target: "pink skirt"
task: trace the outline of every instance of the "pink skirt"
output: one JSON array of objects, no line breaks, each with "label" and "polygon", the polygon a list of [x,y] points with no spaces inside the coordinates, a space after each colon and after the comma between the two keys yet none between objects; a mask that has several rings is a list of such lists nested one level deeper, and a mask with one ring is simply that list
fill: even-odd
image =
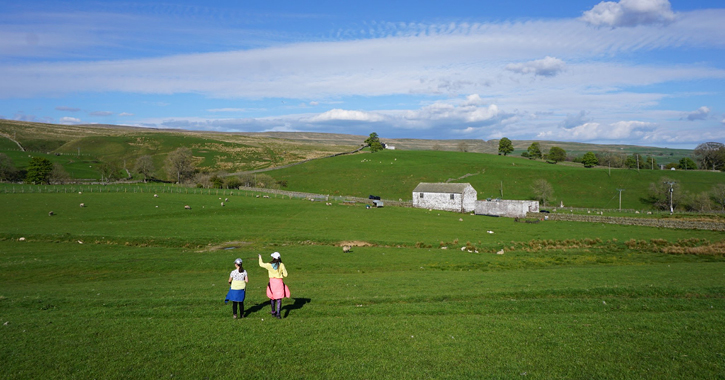
[{"label": "pink skirt", "polygon": [[290,298],[290,293],[289,289],[286,284],[284,284],[283,280],[279,278],[270,278],[267,288],[267,297],[274,300],[284,298]]}]

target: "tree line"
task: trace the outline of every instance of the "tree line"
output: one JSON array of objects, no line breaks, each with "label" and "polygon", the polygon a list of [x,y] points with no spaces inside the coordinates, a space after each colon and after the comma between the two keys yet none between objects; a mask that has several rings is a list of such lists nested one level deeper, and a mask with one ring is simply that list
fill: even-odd
[{"label": "tree line", "polygon": [[[520,155],[533,160],[542,159],[552,163],[567,161],[582,163],[584,167],[605,166],[616,168],[645,169],[655,170],[660,168],[655,157],[650,155],[644,156],[638,153],[627,155],[616,154],[611,152],[587,152],[580,156],[569,156],[565,150],[556,146],[552,146],[547,154],[543,152],[539,142],[534,142]],[[682,157],[679,162],[666,164],[663,169],[672,169],[693,170],[697,169],[706,170],[718,170],[725,171],[725,145],[717,142],[706,142],[697,146],[693,152],[694,161],[692,157]],[[506,156],[514,151],[513,142],[504,136],[499,142],[498,154]]]}]

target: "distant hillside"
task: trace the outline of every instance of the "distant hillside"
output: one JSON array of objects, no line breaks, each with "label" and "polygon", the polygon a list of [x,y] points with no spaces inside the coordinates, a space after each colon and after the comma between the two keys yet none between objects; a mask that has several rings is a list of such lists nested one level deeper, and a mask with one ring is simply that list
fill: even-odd
[{"label": "distant hillside", "polygon": [[[115,162],[120,166],[132,168],[137,158],[143,155],[151,155],[157,169],[156,178],[165,178],[163,167],[166,155],[178,147],[185,146],[191,149],[199,167],[210,172],[224,171],[230,173],[278,167],[307,160],[353,150],[360,146],[368,136],[306,132],[247,132],[235,133],[158,129],[111,125],[64,125],[0,120],[0,150],[11,156],[17,167],[24,167],[29,159],[28,154],[21,154],[17,144],[36,155],[42,154],[70,168],[74,178],[100,178],[97,167],[102,162]],[[609,145],[545,141],[539,141],[544,153],[552,146],[558,146],[566,150],[570,156],[579,156],[589,151],[626,155],[636,153],[655,156],[659,164],[666,164],[691,154],[690,150],[620,145]],[[439,151],[463,151],[477,153],[497,154],[499,140],[462,139],[456,140],[389,139],[382,135],[380,140],[400,150]],[[519,156],[533,142],[526,140],[513,140],[515,150],[512,156]],[[58,155],[66,158],[61,160]],[[68,158],[74,155],[78,158]]]}]

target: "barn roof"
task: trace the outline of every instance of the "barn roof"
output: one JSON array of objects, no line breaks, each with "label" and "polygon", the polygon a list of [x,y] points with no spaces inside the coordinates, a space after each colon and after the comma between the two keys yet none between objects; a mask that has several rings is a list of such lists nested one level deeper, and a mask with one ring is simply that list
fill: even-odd
[{"label": "barn roof", "polygon": [[439,193],[463,193],[465,189],[471,185],[468,183],[419,183],[419,185],[412,191],[416,192]]}]

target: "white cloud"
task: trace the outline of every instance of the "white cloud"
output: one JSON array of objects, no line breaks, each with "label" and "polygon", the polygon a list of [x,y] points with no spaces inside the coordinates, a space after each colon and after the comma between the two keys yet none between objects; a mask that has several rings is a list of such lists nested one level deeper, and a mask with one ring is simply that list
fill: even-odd
[{"label": "white cloud", "polygon": [[547,55],[544,59],[536,60],[523,63],[513,64],[508,64],[505,68],[506,70],[521,74],[526,74],[533,73],[534,75],[545,76],[554,76],[563,71],[565,67],[565,62],[560,59],[548,56]]},{"label": "white cloud", "polygon": [[135,116],[133,115],[135,114],[126,112],[122,112],[117,115],[119,116],[124,117]]},{"label": "white cloud", "polygon": [[706,120],[708,117],[710,113],[710,109],[708,107],[704,106],[696,110],[691,112],[686,115],[686,119],[690,121],[699,120]]},{"label": "white cloud", "polygon": [[369,122],[377,122],[385,120],[385,117],[377,113],[360,111],[337,109],[331,110],[310,118],[309,122],[323,122],[346,121]]},{"label": "white cloud", "polygon": [[558,136],[571,140],[581,141],[602,140],[612,140],[639,139],[643,137],[646,132],[652,132],[655,126],[654,123],[638,121],[621,121],[609,124],[603,124],[595,122],[590,122],[571,128],[563,128]]},{"label": "white cloud", "polygon": [[93,111],[95,112],[90,112],[89,115],[92,116],[105,117],[113,115],[113,112],[107,111]]},{"label": "white cloud", "polygon": [[81,121],[80,119],[72,117],[63,117],[61,118],[60,119],[60,123],[63,124],[73,124],[80,123]]},{"label": "white cloud", "polygon": [[315,106],[319,105],[319,102],[315,101],[312,101],[310,102],[309,103],[310,106]]},{"label": "white cloud", "polygon": [[619,2],[603,1],[596,5],[590,10],[583,13],[582,20],[589,24],[597,26],[622,27],[631,27],[639,25],[658,24],[665,24],[675,20],[675,15],[668,0],[620,0]]}]

